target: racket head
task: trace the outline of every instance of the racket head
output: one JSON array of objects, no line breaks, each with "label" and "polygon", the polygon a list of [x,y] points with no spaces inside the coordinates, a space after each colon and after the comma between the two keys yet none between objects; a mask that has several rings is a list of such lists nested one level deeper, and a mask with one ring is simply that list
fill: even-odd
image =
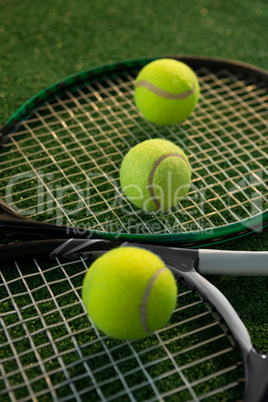
[{"label": "racket head", "polygon": [[[178,262],[176,267],[171,267],[177,282],[178,290],[177,304],[170,322],[150,337],[137,341],[118,341],[107,336],[98,330],[85,311],[81,298],[81,290],[84,277],[90,265],[83,257],[70,261],[37,257],[33,259],[28,256],[23,263],[13,259],[0,270],[0,289],[2,294],[0,340],[2,354],[1,367],[0,396],[16,400],[28,400],[45,398],[82,400],[88,398],[92,400],[171,400],[175,398],[187,401],[214,398],[241,399],[246,389],[246,401],[252,401],[252,391],[256,401],[260,401],[256,394],[267,391],[267,355],[260,355],[254,350],[245,327],[226,299],[216,288],[195,272],[193,262],[186,267]],[[19,245],[13,254],[19,256],[22,252]]]},{"label": "racket head", "polygon": [[[201,88],[201,98],[196,110],[188,120],[179,125],[168,127],[155,126],[143,119],[133,103],[133,91],[135,78],[140,69],[154,58],[133,60],[100,67],[74,75],[42,91],[31,99],[15,113],[1,129],[4,160],[2,167],[6,177],[0,188],[1,195],[21,212],[31,218],[56,224],[58,231],[53,227],[33,226],[31,230],[27,222],[23,235],[29,230],[44,237],[98,237],[152,243],[179,244],[186,247],[202,246],[227,240],[260,230],[268,221],[267,201],[268,175],[265,164],[267,153],[266,134],[267,72],[252,66],[228,60],[191,56],[174,56],[193,68],[198,75]],[[156,137],[168,138],[184,148],[189,157],[193,170],[192,188],[180,205],[164,214],[147,214],[135,208],[120,191],[119,172],[121,161],[129,148],[146,139]],[[24,183],[35,182],[29,193],[19,190],[18,194],[10,194],[6,189],[8,185],[14,190],[14,166],[17,156],[8,148],[9,143],[18,148],[25,144],[34,132],[32,150],[35,155],[32,171],[25,165],[16,165]],[[53,140],[56,136],[63,144],[48,151],[60,159],[60,166],[43,163],[45,148],[50,146],[46,140],[36,148],[36,138],[43,139],[47,136]],[[74,211],[69,212],[69,201],[60,206],[57,198],[67,198],[74,197]],[[25,208],[21,198],[35,200],[34,204]],[[72,155],[71,146],[77,147],[77,155]],[[31,151],[25,149],[27,158]],[[21,180],[16,175],[16,184]],[[1,226],[6,227],[6,219]],[[54,213],[50,212],[53,203]]]}]

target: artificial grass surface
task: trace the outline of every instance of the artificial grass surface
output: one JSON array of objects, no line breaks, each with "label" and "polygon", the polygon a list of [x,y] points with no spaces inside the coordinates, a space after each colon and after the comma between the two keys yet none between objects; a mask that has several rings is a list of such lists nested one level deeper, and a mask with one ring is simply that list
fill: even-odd
[{"label": "artificial grass surface", "polygon": [[[268,70],[267,40],[268,38],[266,26],[268,15],[268,5],[266,1],[243,1],[237,0],[233,2],[196,0],[189,2],[176,2],[171,0],[164,2],[138,0],[134,2],[101,0],[96,2],[55,0],[43,2],[26,0],[22,2],[1,0],[0,53],[0,125],[6,121],[19,106],[44,87],[76,72],[102,64],[145,56],[156,56],[178,54],[196,54],[237,59]],[[210,276],[209,280],[219,287],[236,308],[248,329],[257,348],[268,351],[267,336],[268,327],[267,306],[267,297],[268,283],[267,278],[222,277]],[[215,246],[217,248],[245,250],[268,250],[268,229],[248,237]],[[49,311],[50,306],[44,306],[44,313]],[[40,345],[44,341],[40,338]],[[64,341],[62,345],[64,351]]]}]

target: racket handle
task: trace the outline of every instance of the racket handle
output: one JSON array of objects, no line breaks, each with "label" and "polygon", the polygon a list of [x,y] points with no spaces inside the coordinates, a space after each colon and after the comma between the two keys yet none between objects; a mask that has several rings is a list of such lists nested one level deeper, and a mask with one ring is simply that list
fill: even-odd
[{"label": "racket handle", "polygon": [[241,275],[268,275],[268,252],[265,251],[261,252],[238,251],[216,250],[199,249],[199,264],[198,271],[202,274]]}]

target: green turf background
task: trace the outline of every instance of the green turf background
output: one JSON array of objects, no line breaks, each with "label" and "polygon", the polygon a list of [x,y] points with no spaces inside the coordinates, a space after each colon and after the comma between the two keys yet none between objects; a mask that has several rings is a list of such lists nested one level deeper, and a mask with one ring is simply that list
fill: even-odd
[{"label": "green turf background", "polygon": [[[157,56],[179,54],[191,54],[230,58],[253,64],[268,71],[268,54],[267,50],[268,36],[267,24],[268,18],[268,0],[191,0],[187,1],[171,0],[162,1],[156,0],[35,0],[0,0],[0,126],[23,103],[43,88],[73,73],[99,65],[126,59],[148,56]],[[209,278],[230,298],[250,331],[254,341],[259,348],[268,350],[268,301],[268,278],[257,278],[219,277],[214,276]],[[268,229],[258,233],[220,246],[225,249],[268,250]]]}]

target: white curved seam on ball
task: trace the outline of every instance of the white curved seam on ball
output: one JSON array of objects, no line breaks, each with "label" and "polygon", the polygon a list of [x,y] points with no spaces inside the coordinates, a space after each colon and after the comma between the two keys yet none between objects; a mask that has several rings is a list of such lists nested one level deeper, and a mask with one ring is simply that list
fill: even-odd
[{"label": "white curved seam on ball", "polygon": [[153,331],[149,328],[147,320],[147,306],[151,291],[155,282],[162,272],[166,271],[167,269],[168,268],[164,267],[158,270],[151,278],[146,288],[142,299],[142,303],[140,309],[140,317],[142,326],[145,332],[150,333]]},{"label": "white curved seam on ball", "polygon": [[195,90],[195,82],[193,82],[193,88],[182,93],[178,94],[174,94],[166,91],[145,80],[139,80],[135,85],[136,88],[141,87],[143,87],[147,89],[153,93],[161,97],[173,100],[179,100],[186,99],[190,96],[194,94]]},{"label": "white curved seam on ball", "polygon": [[149,176],[148,187],[149,192],[154,203],[155,203],[157,210],[160,209],[161,205],[155,194],[153,184],[154,175],[157,168],[163,160],[164,160],[169,157],[178,157],[182,159],[188,166],[190,168],[189,162],[187,160],[184,156],[179,154],[173,153],[169,153],[163,155],[155,161],[155,162]]}]

